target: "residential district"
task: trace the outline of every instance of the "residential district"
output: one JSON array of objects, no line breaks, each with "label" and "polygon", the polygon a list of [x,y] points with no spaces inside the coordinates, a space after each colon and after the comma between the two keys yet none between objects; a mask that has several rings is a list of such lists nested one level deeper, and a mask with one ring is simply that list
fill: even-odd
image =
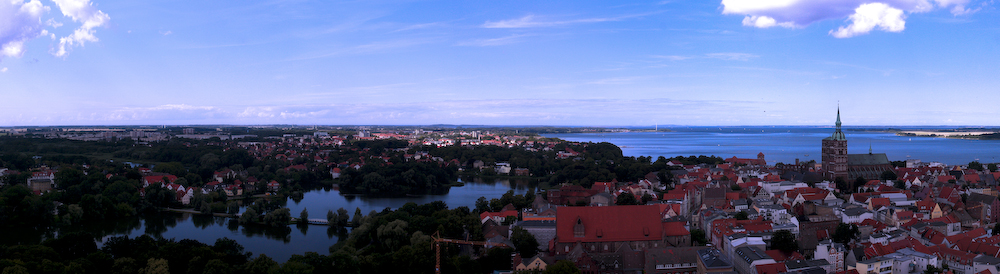
[{"label": "residential district", "polygon": [[[633,182],[598,182],[588,189],[577,186],[564,186],[547,192],[547,200],[537,197],[532,208],[521,212],[507,211],[481,214],[486,234],[504,236],[508,228],[499,217],[518,216],[508,227],[523,227],[538,239],[542,253],[532,258],[515,258],[516,270],[543,268],[559,260],[571,260],[583,273],[717,273],[765,274],[786,273],[845,273],[886,274],[947,272],[960,274],[999,273],[1000,237],[995,227],[1000,216],[997,186],[1000,172],[980,166],[951,166],[914,160],[895,166],[881,153],[847,154],[847,137],[842,131],[838,112],[837,127],[832,136],[822,140],[822,163],[768,165],[763,153],[752,159],[730,158],[718,165],[683,165],[675,160],[670,163],[680,168],[671,172],[673,184],[665,185],[654,173]],[[616,198],[624,195],[641,196],[659,189],[672,189],[643,205],[615,206]],[[582,202],[590,205],[582,207],[557,206]]]},{"label": "residential district", "polygon": [[[480,212],[481,228],[487,244],[513,246],[512,235],[517,229],[529,232],[538,243],[536,256],[513,255],[510,271],[537,271],[567,260],[583,273],[738,273],[742,274],[821,273],[895,274],[913,273],[1000,274],[1000,230],[994,228],[1000,220],[999,175],[995,165],[952,165],[916,160],[890,162],[884,153],[849,154],[839,115],[833,135],[817,142],[822,152],[822,161],[769,164],[762,152],[755,158],[726,158],[722,164],[687,164],[671,159],[669,174],[651,173],[631,181],[594,182],[589,188],[574,184],[555,185],[536,196],[529,206],[519,209],[509,203],[498,211]],[[330,162],[321,151],[301,150],[316,145],[341,145],[347,139],[318,130],[312,136],[290,135],[273,137],[273,142],[238,142],[256,158],[273,157],[291,162],[286,169],[326,168],[334,179],[345,169],[360,169],[365,160]],[[552,150],[555,143],[523,136],[466,130],[442,132],[379,133],[361,129],[352,137],[360,140],[401,139],[415,145],[490,145],[522,148],[533,151]],[[187,205],[195,193],[221,190],[234,197],[246,190],[261,185],[275,191],[282,184],[277,181],[261,182],[228,168],[216,170],[212,181],[199,187],[187,187],[173,182],[180,177],[142,168],[144,185],[159,184],[177,193],[177,201]],[[36,133],[49,138],[72,138],[90,140],[127,137],[152,142],[177,137],[193,139],[238,139],[244,136],[184,129],[183,133],[172,135],[154,131],[107,130],[92,132],[66,129]],[[507,163],[486,163],[478,161],[462,168],[492,170],[499,175],[530,176],[530,170]],[[35,170],[27,183],[35,193],[50,191],[55,185],[53,170]],[[448,162],[428,153],[405,154],[406,159]],[[555,152],[558,158],[581,160],[577,151],[566,149]],[[9,134],[26,134],[24,130],[9,130]]]}]

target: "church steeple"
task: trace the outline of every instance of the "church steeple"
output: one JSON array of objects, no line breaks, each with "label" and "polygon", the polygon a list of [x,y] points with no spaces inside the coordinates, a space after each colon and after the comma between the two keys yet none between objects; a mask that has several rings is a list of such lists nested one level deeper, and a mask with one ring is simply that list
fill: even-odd
[{"label": "church steeple", "polygon": [[846,137],[844,133],[842,131],[842,122],[841,124],[839,105],[838,105],[836,125],[836,130],[833,134],[833,135],[827,138],[828,139],[842,141],[846,141]]},{"label": "church steeple", "polygon": [[839,106],[838,107],[837,114],[836,125],[838,133],[840,130],[841,132],[841,125],[842,125],[840,117],[840,113]]},{"label": "church steeple", "polygon": [[829,137],[822,140],[822,168],[826,178],[829,180],[833,180],[837,178],[849,178],[848,166],[847,141],[846,136],[842,130],[842,124],[840,115],[839,102],[837,109],[837,115],[835,132]]}]

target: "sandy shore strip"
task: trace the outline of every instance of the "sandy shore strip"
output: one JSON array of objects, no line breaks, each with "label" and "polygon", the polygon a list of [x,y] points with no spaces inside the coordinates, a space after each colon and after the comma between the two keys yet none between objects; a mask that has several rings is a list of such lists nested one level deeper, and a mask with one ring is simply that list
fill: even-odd
[{"label": "sandy shore strip", "polygon": [[980,131],[958,132],[948,132],[926,131],[902,131],[899,133],[906,134],[912,134],[918,136],[933,136],[931,135],[944,137],[959,136],[980,135],[996,133],[996,131]]}]

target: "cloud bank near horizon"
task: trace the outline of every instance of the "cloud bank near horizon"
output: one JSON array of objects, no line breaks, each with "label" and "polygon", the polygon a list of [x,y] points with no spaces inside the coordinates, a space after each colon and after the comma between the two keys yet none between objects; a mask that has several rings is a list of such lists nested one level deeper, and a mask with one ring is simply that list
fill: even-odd
[{"label": "cloud bank near horizon", "polygon": [[[806,118],[793,111],[765,110],[761,102],[730,100],[680,100],[661,98],[640,100],[612,99],[575,99],[558,101],[537,99],[487,100],[462,100],[433,102],[260,106],[205,106],[181,104],[171,104],[143,107],[110,108],[105,112],[66,112],[49,116],[29,117],[21,115],[13,117],[0,117],[0,126],[142,125],[169,125],[206,124],[233,124],[378,125],[479,124],[483,125],[568,126],[643,126],[654,125],[725,126],[760,126],[775,125],[816,126],[833,125],[834,111],[820,119]],[[951,118],[970,116],[935,112],[926,117],[913,117],[890,124],[885,124],[876,117],[847,115],[851,125],[918,125],[976,124],[984,121],[970,120],[956,121]],[[717,109],[730,109],[730,112],[718,112]],[[580,113],[581,108],[589,111]]]}]

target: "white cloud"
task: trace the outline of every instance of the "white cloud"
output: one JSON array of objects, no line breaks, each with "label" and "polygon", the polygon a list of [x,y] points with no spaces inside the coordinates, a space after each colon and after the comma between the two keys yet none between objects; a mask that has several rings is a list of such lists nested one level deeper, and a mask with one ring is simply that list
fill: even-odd
[{"label": "white cloud", "polygon": [[835,31],[831,30],[830,34],[835,37],[840,38],[847,38],[862,34],[866,34],[877,27],[880,30],[891,32],[902,32],[905,28],[905,16],[902,10],[894,8],[882,3],[872,3],[868,4],[864,4],[857,8],[855,14],[851,15],[849,19],[852,23],[850,26],[842,27]]},{"label": "white cloud", "polygon": [[723,53],[709,53],[702,55],[656,55],[651,57],[658,59],[663,59],[673,61],[682,61],[692,59],[716,59],[730,61],[748,61],[752,59],[760,57],[760,56],[754,54],[746,53],[725,52]]},{"label": "white cloud", "polygon": [[709,58],[712,58],[724,60],[743,61],[747,61],[750,59],[760,57],[752,54],[742,53],[711,53],[705,55]]},{"label": "white cloud", "polygon": [[511,44],[516,43],[521,41],[523,37],[529,36],[530,35],[518,34],[503,37],[487,39],[480,39],[462,42],[457,45],[464,46],[494,46]]},{"label": "white cloud", "polygon": [[790,28],[800,28],[822,20],[846,18],[852,22],[850,26],[844,27],[829,33],[837,37],[849,37],[868,33],[873,29],[894,32],[903,31],[907,14],[929,12],[939,8],[948,9],[955,16],[973,13],[979,10],[966,8],[971,0],[817,0],[722,0],[723,14],[745,15],[742,25],[759,28],[781,27]]},{"label": "white cloud", "polygon": [[674,61],[679,61],[696,58],[694,56],[690,56],[672,55],[656,55],[658,56],[653,56],[654,58],[663,59]]},{"label": "white cloud", "polygon": [[767,28],[775,26],[780,26],[788,28],[792,28],[796,27],[793,23],[789,22],[783,22],[779,23],[773,18],[766,16],[746,16],[742,22],[743,26],[751,26],[759,28]]},{"label": "white cloud", "polygon": [[507,20],[495,21],[488,21],[483,24],[482,27],[487,28],[526,28],[549,27],[585,23],[609,22],[614,21],[621,21],[628,18],[639,17],[648,14],[635,14],[616,17],[600,18],[590,18],[570,20],[555,21],[551,20],[542,20],[533,15],[527,15],[520,18]]},{"label": "white cloud", "polygon": [[433,23],[416,24],[407,26],[395,30],[390,32],[397,32],[411,30],[424,29],[434,27],[446,26],[443,22],[435,22]]},{"label": "white cloud", "polygon": [[63,57],[68,53],[68,49],[78,45],[83,46],[85,42],[97,42],[98,38],[96,37],[94,28],[106,25],[110,18],[107,14],[93,7],[89,0],[52,0],[57,4],[63,15],[69,17],[75,22],[81,23],[81,26],[68,36],[60,38],[58,49],[53,51],[52,54],[59,57]]},{"label": "white cloud", "polygon": [[64,24],[60,22],[56,21],[52,18],[48,18],[50,19],[46,20],[45,24],[52,27],[53,28],[57,28],[63,26]]},{"label": "white cloud", "polygon": [[197,110],[213,110],[217,108],[209,106],[193,106],[185,104],[166,104],[168,105],[163,105],[147,108],[149,110],[180,110],[184,111]]},{"label": "white cloud", "polygon": [[161,31],[160,34],[164,36],[167,36],[172,34],[172,31],[168,31],[170,30],[166,31]]},{"label": "white cloud", "polygon": [[49,9],[37,0],[33,0],[26,2],[19,0],[5,0],[0,2],[0,60],[3,56],[10,57],[18,57],[22,56],[25,50],[24,45],[27,41],[43,35],[45,31],[40,17]]},{"label": "white cloud", "polygon": [[4,68],[0,69],[0,73],[4,73],[8,71],[8,68],[6,67],[2,67]]},{"label": "white cloud", "polygon": [[595,80],[597,81],[588,82],[588,84],[605,85],[611,85],[630,84],[643,77],[613,77],[615,78],[610,78]]},{"label": "white cloud", "polygon": [[247,107],[244,111],[236,114],[237,117],[242,118],[271,118],[275,117],[275,112],[273,108],[269,107]]}]

